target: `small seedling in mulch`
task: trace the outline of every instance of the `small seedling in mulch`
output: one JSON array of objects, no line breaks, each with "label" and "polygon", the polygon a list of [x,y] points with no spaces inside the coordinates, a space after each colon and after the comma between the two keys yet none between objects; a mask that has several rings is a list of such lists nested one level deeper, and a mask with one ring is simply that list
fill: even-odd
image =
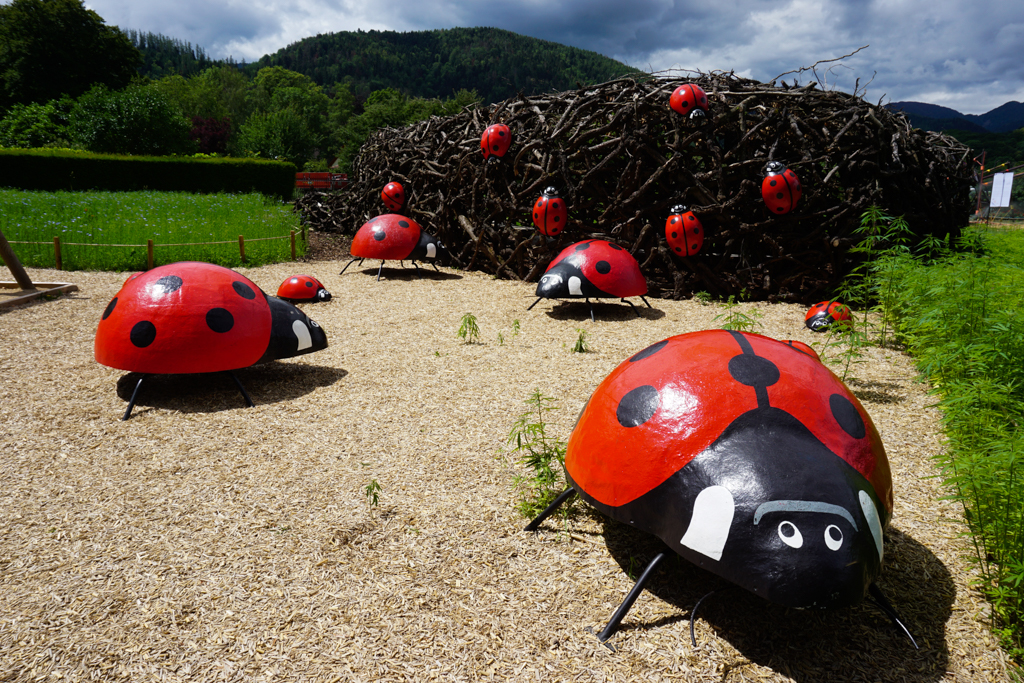
[{"label": "small seedling in mulch", "polygon": [[578,336],[574,345],[571,350],[574,353],[586,353],[590,351],[590,348],[587,342],[587,331],[582,328],[577,328]]},{"label": "small seedling in mulch", "polygon": [[458,331],[457,336],[463,339],[463,343],[468,344],[478,343],[480,332],[475,315],[471,313],[465,313],[462,318],[460,327]]},{"label": "small seedling in mulch", "polygon": [[[514,463],[527,468],[529,474],[513,476],[513,484],[519,498],[518,508],[523,517],[532,518],[542,511],[567,487],[564,478],[564,463],[566,444],[563,440],[547,435],[546,413],[559,409],[555,398],[544,395],[538,388],[528,398],[524,402],[527,407],[514,424],[506,441],[507,455],[512,457]],[[565,516],[572,509],[572,505],[564,505],[560,510]]]},{"label": "small seedling in mulch", "polygon": [[726,309],[726,312],[715,316],[714,321],[722,321],[720,327],[726,330],[748,332],[754,332],[756,328],[761,327],[760,319],[763,314],[756,310],[752,310],[748,313],[743,312],[735,309],[738,305],[733,297],[729,297],[728,301],[722,304],[722,307]]},{"label": "small seedling in mulch", "polygon": [[366,496],[369,506],[375,508],[379,502],[379,496],[381,491],[381,487],[379,483],[376,479],[372,479],[368,485],[363,489]]}]

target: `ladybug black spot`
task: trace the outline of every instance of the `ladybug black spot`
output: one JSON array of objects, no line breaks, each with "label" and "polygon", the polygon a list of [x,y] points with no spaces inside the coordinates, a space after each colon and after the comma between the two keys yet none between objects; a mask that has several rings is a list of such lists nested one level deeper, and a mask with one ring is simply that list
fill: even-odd
[{"label": "ladybug black spot", "polygon": [[209,328],[215,332],[222,333],[226,332],[232,329],[234,322],[233,316],[228,310],[221,308],[211,308],[206,315],[206,321]]},{"label": "ladybug black spot", "polygon": [[503,130],[499,130],[498,133],[498,134],[500,137],[504,137],[505,136],[505,132]]},{"label": "ladybug black spot", "polygon": [[651,356],[661,350],[668,344],[668,340],[664,340],[651,345],[629,358],[629,362],[636,362]]},{"label": "ladybug black spot", "polygon": [[781,192],[780,192],[776,194],[776,198],[778,199],[782,199],[784,196],[785,195]]},{"label": "ladybug black spot", "polygon": [[682,252],[682,249],[679,247],[675,247],[675,251],[680,252]]},{"label": "ladybug black spot", "polygon": [[679,219],[678,216],[673,216],[670,221],[670,224],[674,224],[673,225],[678,222]]},{"label": "ladybug black spot", "polygon": [[156,334],[156,327],[151,321],[140,321],[134,325],[130,333],[130,340],[135,347],[144,348],[148,346],[155,340]]},{"label": "ladybug black spot", "polygon": [[554,216],[552,220],[556,223],[560,222],[560,217],[558,216]]},{"label": "ladybug black spot", "polygon": [[383,230],[373,231],[373,236],[376,241],[383,241],[386,236],[385,232]]},{"label": "ladybug black spot", "polygon": [[754,387],[766,387],[774,384],[780,379],[780,372],[777,366],[771,361],[765,358],[748,353],[744,353],[731,358],[728,364],[729,373],[736,381],[744,385]]},{"label": "ladybug black spot", "polygon": [[699,234],[700,232],[700,228],[698,227],[694,227],[692,231],[693,231],[694,234]]},{"label": "ladybug black spot", "polygon": [[102,320],[106,320],[111,314],[115,308],[118,302],[118,298],[116,297],[109,302],[102,315]]},{"label": "ladybug black spot", "polygon": [[403,228],[407,228],[411,225],[408,222],[403,220],[404,221],[399,221],[399,226]]},{"label": "ladybug black spot", "polygon": [[775,180],[771,180],[769,184],[772,188],[773,187],[777,185],[777,181]]},{"label": "ladybug black spot", "polygon": [[601,260],[596,264],[595,268],[597,272],[603,275],[608,274],[611,270],[611,265],[608,261]]},{"label": "ladybug black spot", "polygon": [[163,293],[170,293],[179,290],[183,283],[182,278],[172,275],[162,277],[156,281],[155,285],[163,289]]},{"label": "ladybug black spot", "polygon": [[830,408],[834,417],[844,432],[856,439],[863,438],[866,434],[866,427],[859,413],[856,408],[850,400],[840,394],[832,394],[829,399]]},{"label": "ladybug black spot", "polygon": [[622,250],[622,247],[616,244],[610,243],[609,242],[608,246],[613,249],[616,250]]},{"label": "ladybug black spot", "polygon": [[496,153],[499,149],[499,145],[496,144],[492,146],[492,150]]},{"label": "ladybug black spot", "polygon": [[619,423],[624,427],[629,428],[639,426],[651,419],[660,406],[660,397],[656,388],[650,385],[643,385],[630,391],[621,399],[616,410],[616,416]]},{"label": "ladybug black spot", "polygon": [[678,233],[676,232],[672,232],[671,235],[672,238],[674,239],[678,237]]},{"label": "ladybug black spot", "polygon": [[313,283],[310,281],[306,281],[305,284],[306,287],[310,287],[311,288],[313,287]]},{"label": "ladybug black spot", "polygon": [[591,246],[589,242],[584,242],[579,244],[575,247],[575,251],[582,251],[587,249]]},{"label": "ladybug black spot", "polygon": [[247,300],[252,300],[256,298],[256,295],[253,289],[246,284],[240,281],[234,281],[231,286],[237,294]]}]

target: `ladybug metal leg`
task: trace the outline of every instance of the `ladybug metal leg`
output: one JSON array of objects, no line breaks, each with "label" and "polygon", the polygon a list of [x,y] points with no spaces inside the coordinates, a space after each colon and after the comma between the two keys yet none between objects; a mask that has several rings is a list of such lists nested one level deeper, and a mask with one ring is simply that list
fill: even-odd
[{"label": "ladybug metal leg", "polygon": [[143,374],[139,379],[132,393],[126,410],[122,418],[122,422],[128,420],[135,405],[138,394],[143,382],[147,375]]},{"label": "ladybug metal leg", "polygon": [[361,266],[361,264],[363,260],[362,258],[354,258],[348,262],[339,275],[343,275],[344,273],[351,264],[357,260],[359,261]]},{"label": "ladybug metal leg", "polygon": [[433,267],[436,272],[441,272],[437,267],[435,263],[431,262],[432,267]]},{"label": "ladybug metal leg", "polygon": [[647,308],[653,308],[651,305],[643,295],[640,295],[640,297],[644,303],[649,307]]},{"label": "ladybug metal leg", "polygon": [[538,297],[535,302],[528,307],[528,311],[532,309],[536,304],[540,302],[543,297]]},{"label": "ladybug metal leg", "polygon": [[562,493],[546,508],[525,527],[524,531],[535,531],[541,523],[565,502],[576,495],[576,490],[571,487]]},{"label": "ladybug metal leg", "polygon": [[593,310],[592,304],[587,297],[586,301],[589,307],[590,311],[590,315],[592,322],[596,322]]},{"label": "ladybug metal leg", "polygon": [[874,582],[869,587],[869,594],[872,600],[908,638],[916,649],[920,649],[909,630],[891,604]]},{"label": "ladybug metal leg", "polygon": [[248,407],[255,407],[255,405],[251,398],[241,383],[233,372],[227,370],[227,374],[229,374],[234,381],[237,387],[242,394],[246,401]]},{"label": "ladybug metal leg", "polygon": [[628,304],[629,304],[638,317],[642,317],[638,310],[633,303],[624,298],[620,300]]},{"label": "ladybug metal leg", "polygon": [[618,628],[621,622],[643,590],[645,585],[650,578],[660,562],[667,556],[667,550],[657,554],[645,568],[638,579],[633,588],[613,615],[606,626],[597,636],[602,643],[608,640]]},{"label": "ladybug metal leg", "polygon": [[694,627],[697,611],[703,601],[717,591],[713,590],[699,599],[691,611],[690,618],[690,629],[691,641],[693,648],[697,647],[695,636],[695,631]]},{"label": "ladybug metal leg", "polygon": [[376,280],[378,283],[382,272],[383,266],[385,262],[386,261],[382,260],[379,268]]}]

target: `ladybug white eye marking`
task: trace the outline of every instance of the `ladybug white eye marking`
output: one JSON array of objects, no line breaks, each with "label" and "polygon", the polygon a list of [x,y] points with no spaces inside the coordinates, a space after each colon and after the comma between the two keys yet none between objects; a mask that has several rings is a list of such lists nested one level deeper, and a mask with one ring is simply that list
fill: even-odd
[{"label": "ladybug white eye marking", "polygon": [[312,339],[308,327],[300,320],[295,320],[292,324],[292,330],[298,341],[297,352],[312,347]]},{"label": "ladybug white eye marking", "polygon": [[825,545],[831,550],[836,551],[841,547],[844,539],[842,532],[836,525],[829,525],[825,530],[824,535]]},{"label": "ladybug white eye marking", "polygon": [[569,291],[570,295],[579,296],[584,296],[581,288],[582,282],[580,278],[575,276],[571,276],[568,281]]},{"label": "ladybug white eye marking", "polygon": [[787,545],[793,548],[800,548],[803,544],[803,538],[801,533],[797,527],[790,521],[784,521],[779,524],[777,531],[779,538]]},{"label": "ladybug white eye marking", "polygon": [[734,500],[730,491],[722,486],[712,486],[704,489],[697,495],[690,523],[680,543],[684,546],[717,561],[721,559],[735,512]]},{"label": "ladybug white eye marking", "polygon": [[426,253],[427,258],[436,258],[437,250],[435,244],[429,243],[427,246],[427,255]]},{"label": "ladybug white eye marking", "polygon": [[862,510],[873,538],[880,561],[883,557],[883,535],[881,523],[877,510],[869,494],[862,489],[859,493],[859,499]]}]

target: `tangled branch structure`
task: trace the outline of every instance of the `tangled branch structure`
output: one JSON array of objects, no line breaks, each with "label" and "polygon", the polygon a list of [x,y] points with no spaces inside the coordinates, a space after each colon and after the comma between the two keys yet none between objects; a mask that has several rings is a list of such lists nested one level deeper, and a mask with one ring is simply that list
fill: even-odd
[{"label": "tangled branch structure", "polygon": [[[456,266],[529,281],[536,280],[563,246],[588,238],[608,239],[628,248],[640,263],[653,296],[681,298],[702,290],[718,296],[743,296],[757,300],[809,302],[825,298],[856,262],[850,252],[862,212],[873,204],[905,218],[916,236],[956,237],[969,218],[972,167],[968,148],[951,137],[912,128],[905,117],[843,92],[762,83],[715,71],[686,81],[666,78],[622,79],[567,92],[531,97],[520,95],[497,105],[468,109],[453,117],[429,119],[402,129],[381,129],[367,140],[356,159],[350,186],[336,195],[308,195],[298,203],[307,223],[316,229],[350,234],[371,217],[386,212],[380,200],[380,189],[389,181],[402,182],[409,198],[404,212],[447,245]],[[800,177],[804,195],[795,209],[784,215],[770,215],[759,192],[763,167],[770,160],[781,160]],[[686,204],[706,227],[704,247],[696,256],[678,258],[665,245],[664,225],[672,206]],[[569,206],[569,226],[555,238],[544,238],[531,224],[531,206],[547,186],[555,186]],[[667,106],[671,92],[683,82],[695,82],[707,92],[710,110],[703,123],[681,116]],[[509,125],[515,140],[503,159],[485,161],[480,151],[480,133],[496,121]]]}]

